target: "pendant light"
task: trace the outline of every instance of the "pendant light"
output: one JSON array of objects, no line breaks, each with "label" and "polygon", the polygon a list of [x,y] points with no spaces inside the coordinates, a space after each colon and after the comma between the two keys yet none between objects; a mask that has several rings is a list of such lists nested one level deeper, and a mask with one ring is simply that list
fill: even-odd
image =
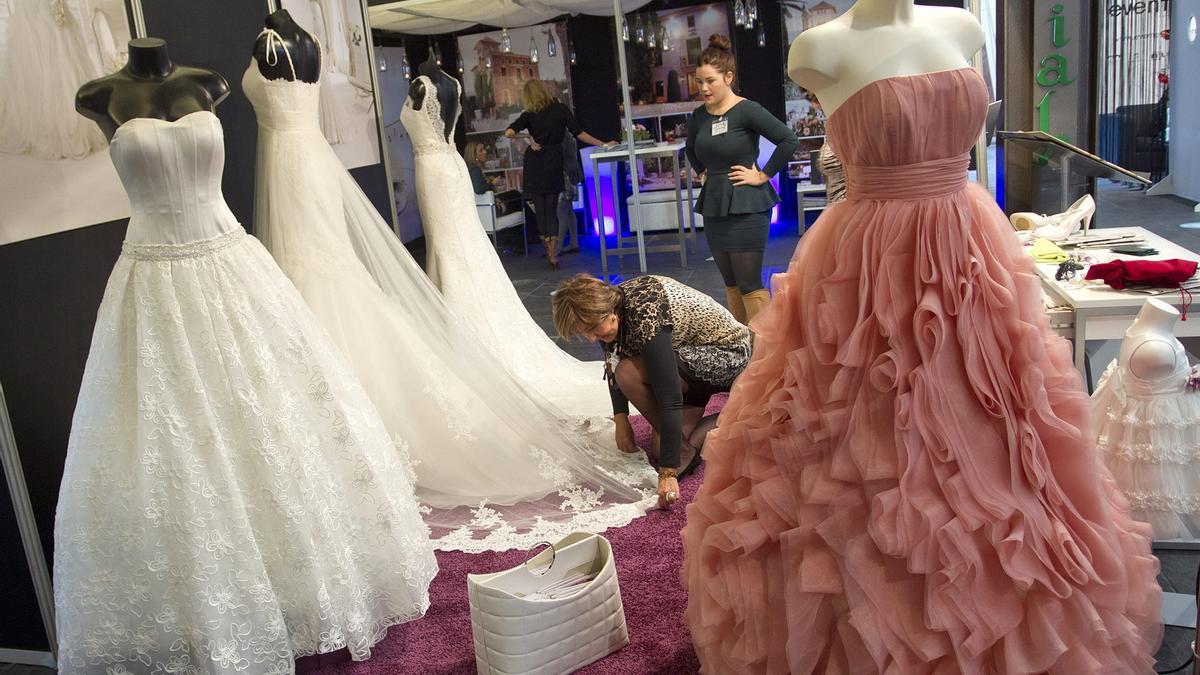
[{"label": "pendant light", "polygon": [[645,31],[641,15],[638,15],[637,19],[637,23],[635,31],[635,40],[637,44],[645,44]]},{"label": "pendant light", "polygon": [[387,65],[385,53],[381,45],[379,52],[378,65],[380,72],[387,72]]},{"label": "pendant light", "polygon": [[734,13],[735,25],[740,28],[745,26],[745,7],[742,0],[735,0],[734,7]]},{"label": "pendant light", "polygon": [[503,53],[511,53],[512,49],[512,45],[511,38],[507,30],[507,28],[503,28],[501,38],[501,45]]},{"label": "pendant light", "polygon": [[493,67],[492,58],[490,53],[485,56],[485,60],[484,62],[485,68],[490,69]]},{"label": "pendant light", "polygon": [[660,27],[661,33],[659,40],[660,48],[663,52],[671,50],[668,40],[668,32],[665,25]]},{"label": "pendant light", "polygon": [[531,62],[535,64],[539,62],[539,51],[535,39],[532,34],[530,38],[530,43],[529,50]]},{"label": "pendant light", "polygon": [[764,24],[761,22],[758,23],[757,39],[757,43],[760,48],[766,46],[766,37]]},{"label": "pendant light", "polygon": [[548,32],[547,49],[548,56],[552,58],[557,56],[557,45],[554,34],[555,30],[553,25]]},{"label": "pendant light", "polygon": [[571,65],[577,65],[577,56],[575,48],[573,43],[569,43],[569,61]]},{"label": "pendant light", "polygon": [[464,73],[465,69],[461,51],[458,52],[456,59],[456,63],[457,69],[460,75]]},{"label": "pendant light", "polygon": [[622,15],[621,23],[621,27],[622,39],[626,42],[630,42],[630,32],[628,22],[626,17]]},{"label": "pendant light", "polygon": [[409,80],[411,76],[410,69],[410,65],[407,58],[407,51],[402,42],[401,47],[401,60],[400,65],[403,75],[406,80]]},{"label": "pendant light", "polygon": [[747,0],[746,8],[747,16],[747,25],[753,25],[758,19],[758,13],[757,0]]},{"label": "pendant light", "polygon": [[657,49],[657,36],[658,32],[656,28],[651,25],[647,32],[646,45],[651,49]]}]

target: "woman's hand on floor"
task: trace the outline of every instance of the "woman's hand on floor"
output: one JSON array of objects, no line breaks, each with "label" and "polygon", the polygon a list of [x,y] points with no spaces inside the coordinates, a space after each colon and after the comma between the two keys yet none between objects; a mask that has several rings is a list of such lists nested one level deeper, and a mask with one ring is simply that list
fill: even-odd
[{"label": "woman's hand on floor", "polygon": [[635,453],[640,451],[635,440],[634,433],[626,415],[618,415],[614,418],[616,434],[616,442],[618,449],[625,453]]},{"label": "woman's hand on floor", "polygon": [[677,478],[673,477],[660,477],[658,484],[658,504],[660,509],[667,509],[673,503],[678,500],[679,494],[679,487]]}]

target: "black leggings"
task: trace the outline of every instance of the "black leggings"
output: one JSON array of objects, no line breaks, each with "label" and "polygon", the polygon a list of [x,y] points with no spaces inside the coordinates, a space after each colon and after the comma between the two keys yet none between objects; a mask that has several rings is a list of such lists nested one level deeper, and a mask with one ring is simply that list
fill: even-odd
[{"label": "black leggings", "polygon": [[526,197],[532,204],[536,217],[538,228],[542,237],[557,237],[559,224],[557,215],[559,193],[544,193],[542,194],[530,194]]},{"label": "black leggings", "polygon": [[742,294],[746,294],[763,288],[762,279],[763,251],[730,251],[712,250],[713,257],[723,279],[725,286],[730,287],[736,286]]}]

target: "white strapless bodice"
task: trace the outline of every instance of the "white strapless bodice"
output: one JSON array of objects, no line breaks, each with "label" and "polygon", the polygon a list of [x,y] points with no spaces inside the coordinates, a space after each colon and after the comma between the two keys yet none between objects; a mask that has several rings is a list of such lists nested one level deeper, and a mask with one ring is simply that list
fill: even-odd
[{"label": "white strapless bodice", "polygon": [[173,121],[151,118],[130,119],[118,128],[110,143],[110,156],[128,196],[132,213],[126,235],[126,243],[136,245],[177,245],[212,238],[241,227],[222,196],[221,183],[225,155],[223,133],[219,119],[211,111],[196,111]]}]

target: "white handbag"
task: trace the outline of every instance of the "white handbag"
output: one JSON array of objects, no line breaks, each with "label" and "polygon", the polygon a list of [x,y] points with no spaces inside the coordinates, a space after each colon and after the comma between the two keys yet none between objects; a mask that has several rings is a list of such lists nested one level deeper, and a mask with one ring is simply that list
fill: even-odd
[{"label": "white handbag", "polygon": [[629,640],[611,545],[603,536],[585,532],[576,532],[559,541],[521,565],[511,569],[491,574],[468,575],[467,582],[477,667],[480,675],[553,674],[569,673],[625,646]]}]

